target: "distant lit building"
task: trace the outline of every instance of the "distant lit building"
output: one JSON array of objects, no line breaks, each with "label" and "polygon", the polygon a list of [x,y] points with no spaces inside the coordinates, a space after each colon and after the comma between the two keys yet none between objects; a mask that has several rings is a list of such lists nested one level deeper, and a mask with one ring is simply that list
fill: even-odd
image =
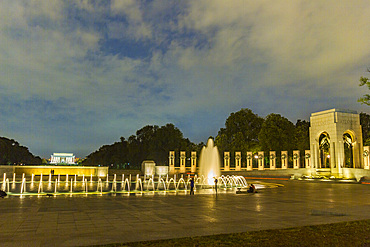
[{"label": "distant lit building", "polygon": [[75,159],[76,159],[73,153],[53,153],[53,155],[51,155],[50,164],[75,164]]}]

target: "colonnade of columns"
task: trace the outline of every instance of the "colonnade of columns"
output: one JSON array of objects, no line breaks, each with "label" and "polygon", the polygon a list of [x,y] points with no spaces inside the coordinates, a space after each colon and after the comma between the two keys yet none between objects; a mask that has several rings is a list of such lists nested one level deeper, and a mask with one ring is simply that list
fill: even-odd
[{"label": "colonnade of columns", "polygon": [[[229,170],[238,171],[252,171],[253,169],[264,170],[289,169],[288,164],[289,156],[288,151],[281,151],[279,158],[276,151],[269,151],[269,157],[268,155],[269,165],[267,168],[265,165],[266,158],[263,150],[256,153],[250,152],[246,152],[246,157],[242,157],[242,152],[235,152],[234,157],[234,167],[230,167],[231,161],[231,157],[230,152],[224,152],[222,159],[223,163],[220,168],[224,171],[231,171]],[[173,172],[178,169],[180,173],[184,173],[187,171],[194,173],[197,171],[197,154],[194,150],[190,153],[190,157],[186,157],[186,151],[180,151],[180,167],[175,167],[175,151],[169,151],[169,173]],[[311,151],[306,149],[302,157],[300,150],[294,150],[292,154],[293,165],[292,169],[307,168],[318,168],[312,162]],[[370,169],[370,146],[365,146],[363,151],[364,169]],[[190,168],[186,166],[186,160],[190,160]],[[280,164],[279,168],[277,167],[278,159],[280,160]],[[304,162],[300,161],[304,158]],[[256,167],[252,166],[256,163]]]},{"label": "colonnade of columns", "polygon": [[[235,167],[233,168],[230,167],[230,161],[231,159],[230,152],[224,152],[223,159],[223,170],[226,171],[234,170],[236,171],[247,170],[247,171],[255,169],[262,170],[268,169],[273,170],[277,169],[277,160],[276,151],[269,151],[269,167],[265,167],[265,155],[263,151],[259,151],[253,156],[253,152],[247,152],[246,158],[246,162],[243,162],[242,152],[235,152]],[[190,157],[186,157],[186,151],[180,151],[180,163],[179,161],[180,166],[176,168],[180,173],[184,173],[189,169],[186,165],[186,160],[190,158],[190,172],[195,173],[197,168],[197,154],[195,151],[191,152]],[[299,150],[295,150],[293,153],[293,168],[296,169],[301,168],[301,159]],[[288,151],[282,151],[280,157],[281,163],[281,169],[288,169]],[[175,170],[175,151],[169,151],[169,172],[174,172]],[[310,154],[310,150],[305,150],[305,168],[311,168]],[[253,160],[257,160],[257,168],[253,168]]]}]

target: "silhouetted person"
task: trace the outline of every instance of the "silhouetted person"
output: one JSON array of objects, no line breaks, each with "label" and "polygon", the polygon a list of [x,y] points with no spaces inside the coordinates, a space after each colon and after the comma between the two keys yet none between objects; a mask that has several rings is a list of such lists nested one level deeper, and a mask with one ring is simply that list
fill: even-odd
[{"label": "silhouetted person", "polygon": [[217,187],[218,179],[216,177],[214,181],[215,185],[215,190],[217,194]]},{"label": "silhouetted person", "polygon": [[252,183],[247,191],[249,193],[255,193],[256,192],[256,188],[255,187]]},{"label": "silhouetted person", "polygon": [[0,191],[0,197],[3,198],[7,196],[7,193],[5,191],[1,190]]},{"label": "silhouetted person", "polygon": [[190,195],[194,195],[194,180],[195,179],[191,178],[190,183]]}]

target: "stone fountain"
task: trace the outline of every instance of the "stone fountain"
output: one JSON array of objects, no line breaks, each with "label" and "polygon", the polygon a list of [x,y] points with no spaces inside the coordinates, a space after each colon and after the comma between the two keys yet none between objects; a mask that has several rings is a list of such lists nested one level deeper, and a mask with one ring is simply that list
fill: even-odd
[{"label": "stone fountain", "polygon": [[[83,175],[78,177],[78,175],[70,176],[70,181],[68,174],[62,176],[59,174],[53,178],[52,174],[49,174],[48,179],[44,180],[42,174],[37,179],[33,173],[30,182],[23,173],[21,181],[16,181],[16,173],[13,174],[13,181],[10,181],[4,173],[0,189],[8,194],[13,196],[36,195],[55,195],[90,194],[116,194],[118,193],[129,194],[161,192],[183,192],[187,193],[191,178],[189,174],[187,177],[176,177],[176,175],[172,178],[167,175],[157,177],[144,175],[143,177],[137,174],[136,178],[126,177],[122,176],[122,180],[119,182],[115,173],[111,182],[107,173],[106,179],[91,175],[89,180]],[[199,162],[199,174],[194,176],[195,184],[198,190],[209,189],[213,185],[216,178],[218,179],[218,188],[226,190],[237,188],[245,188],[248,184],[243,176],[221,176],[221,164],[219,152],[212,138],[209,138],[206,145],[202,149]]]}]

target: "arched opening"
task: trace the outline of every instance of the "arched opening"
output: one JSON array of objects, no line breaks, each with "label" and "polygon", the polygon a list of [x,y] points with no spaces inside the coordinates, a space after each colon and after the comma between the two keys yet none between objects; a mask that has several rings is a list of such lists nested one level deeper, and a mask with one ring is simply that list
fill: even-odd
[{"label": "arched opening", "polygon": [[319,168],[330,168],[330,139],[329,135],[325,132],[321,134],[319,138],[319,143],[320,161]]},{"label": "arched opening", "polygon": [[350,133],[345,133],[343,134],[344,150],[344,161],[343,163],[345,168],[354,168],[353,153],[353,141],[354,139]]}]

